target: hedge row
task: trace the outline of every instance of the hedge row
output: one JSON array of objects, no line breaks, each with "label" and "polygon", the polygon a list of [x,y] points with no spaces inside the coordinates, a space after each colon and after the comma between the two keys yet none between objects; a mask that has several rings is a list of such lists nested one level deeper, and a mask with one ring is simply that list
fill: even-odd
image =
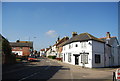
[{"label": "hedge row", "polygon": [[55,59],[56,59],[56,56],[48,56],[48,58]]}]

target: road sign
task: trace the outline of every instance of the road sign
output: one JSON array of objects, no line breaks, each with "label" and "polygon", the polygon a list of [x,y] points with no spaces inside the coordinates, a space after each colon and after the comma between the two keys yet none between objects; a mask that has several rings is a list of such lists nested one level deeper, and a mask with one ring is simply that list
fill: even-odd
[{"label": "road sign", "polygon": [[120,68],[116,70],[116,77],[117,81],[119,81],[120,79]]}]

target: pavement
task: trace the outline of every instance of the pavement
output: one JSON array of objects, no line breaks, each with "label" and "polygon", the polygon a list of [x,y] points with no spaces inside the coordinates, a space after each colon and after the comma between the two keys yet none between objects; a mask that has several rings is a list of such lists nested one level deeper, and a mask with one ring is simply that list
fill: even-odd
[{"label": "pavement", "polygon": [[94,69],[88,68],[82,68],[82,67],[77,65],[73,65],[65,63],[52,59],[44,58],[41,57],[37,59],[39,60],[35,62],[25,62],[22,64],[18,64],[10,67],[4,68],[3,73],[3,77],[2,75],[3,80],[15,80],[19,81],[30,80],[38,81],[37,80],[41,81],[45,80],[46,81],[54,81],[52,80],[62,81],[66,80],[70,81],[74,81],[78,80],[83,81],[112,81],[112,73],[118,68],[96,68],[98,69],[92,68]]}]

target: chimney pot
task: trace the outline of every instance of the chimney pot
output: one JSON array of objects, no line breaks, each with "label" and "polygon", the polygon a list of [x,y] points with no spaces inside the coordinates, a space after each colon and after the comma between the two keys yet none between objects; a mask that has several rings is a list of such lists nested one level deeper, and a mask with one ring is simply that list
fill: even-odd
[{"label": "chimney pot", "polygon": [[76,36],[77,34],[77,32],[72,32],[72,37]]},{"label": "chimney pot", "polygon": [[110,38],[111,36],[110,37],[110,32],[107,32],[106,34],[106,38]]}]

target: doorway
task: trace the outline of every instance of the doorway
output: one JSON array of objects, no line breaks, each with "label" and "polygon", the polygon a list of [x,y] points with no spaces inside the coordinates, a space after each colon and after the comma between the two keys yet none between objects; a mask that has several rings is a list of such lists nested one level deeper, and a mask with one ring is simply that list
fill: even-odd
[{"label": "doorway", "polygon": [[79,56],[77,55],[75,55],[75,65],[79,65]]}]

